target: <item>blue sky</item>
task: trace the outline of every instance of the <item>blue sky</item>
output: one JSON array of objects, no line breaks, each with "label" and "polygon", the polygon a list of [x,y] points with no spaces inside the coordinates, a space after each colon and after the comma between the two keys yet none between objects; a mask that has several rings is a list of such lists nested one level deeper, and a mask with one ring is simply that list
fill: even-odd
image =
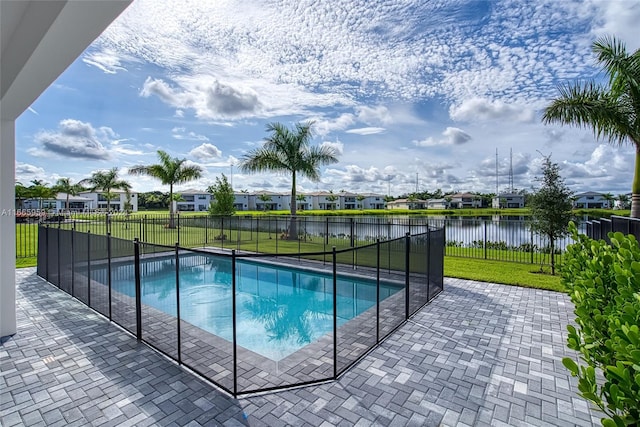
[{"label": "blue sky", "polygon": [[640,19],[640,1],[398,1],[334,0],[330,2],[294,1],[174,1],[136,0],[18,120],[16,126],[16,179],[26,184],[34,178],[53,183],[60,177],[70,177],[75,183],[97,170],[118,166],[136,191],[168,190],[154,179],[127,175],[130,165],[155,163],[158,148],[205,168],[204,178],[181,187],[205,189],[219,174],[233,175],[234,189],[288,191],[291,179],[285,175],[242,175],[235,166],[246,152],[261,145],[267,122],[291,123],[314,120],[315,144],[327,144],[338,150],[340,162],[323,169],[321,182],[299,181],[299,191],[327,190],[400,194],[426,190],[495,192],[497,148],[500,192],[507,189],[510,154],[516,189],[531,189],[540,173],[541,153],[560,164],[563,177],[574,191],[630,192],[634,154],[630,146],[616,147],[596,140],[588,130],[541,124],[541,111],[556,93],[557,84],[578,79],[602,79],[589,48],[593,40],[604,35],[617,35],[631,51],[640,47],[636,26]]}]

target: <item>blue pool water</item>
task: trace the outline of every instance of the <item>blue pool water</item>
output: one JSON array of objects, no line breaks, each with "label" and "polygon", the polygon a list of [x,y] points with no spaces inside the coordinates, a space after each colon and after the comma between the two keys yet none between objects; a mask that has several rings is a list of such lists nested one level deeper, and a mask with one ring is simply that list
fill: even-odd
[{"label": "blue pool water", "polygon": [[[239,345],[273,360],[279,360],[285,357],[333,330],[333,283],[331,275],[283,266],[238,260],[236,264],[237,341]],[[182,320],[232,342],[232,289],[231,260],[225,257],[200,255],[180,257],[180,311]],[[172,315],[176,316],[176,288],[174,260],[166,259],[146,261],[141,266],[141,289],[142,303]],[[346,276],[337,276],[337,306],[338,326],[376,305],[376,281]],[[130,295],[134,295],[134,275],[118,274],[116,265],[113,277],[120,277],[112,283],[113,290]],[[381,282],[380,298],[383,300],[401,289],[400,285]],[[131,270],[131,265],[121,267]]]}]

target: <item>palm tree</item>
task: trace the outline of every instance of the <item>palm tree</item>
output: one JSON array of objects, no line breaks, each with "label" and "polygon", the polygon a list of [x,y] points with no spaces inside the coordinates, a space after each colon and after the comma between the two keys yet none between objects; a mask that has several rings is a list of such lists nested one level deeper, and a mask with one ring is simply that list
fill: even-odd
[{"label": "palm tree", "polygon": [[356,199],[359,205],[360,210],[363,210],[364,208],[363,202],[366,198],[364,195],[360,195],[360,194],[356,196]]},{"label": "palm tree", "polygon": [[48,199],[54,198],[55,194],[54,190],[46,185],[42,180],[35,179],[31,181],[32,185],[28,187],[28,192],[30,197],[38,199],[38,209],[41,210],[43,209],[43,200]]},{"label": "palm tree", "polygon": [[65,208],[69,212],[69,202],[70,196],[76,196],[85,189],[79,184],[71,184],[70,178],[63,177],[58,179],[55,186],[53,188],[55,192],[66,193]]},{"label": "palm tree", "polygon": [[129,173],[135,175],[145,175],[153,177],[160,180],[163,185],[169,185],[169,209],[170,217],[169,228],[175,228],[174,215],[174,207],[173,186],[176,184],[182,184],[193,180],[198,179],[202,176],[202,167],[195,165],[185,165],[186,159],[171,158],[165,151],[158,150],[157,153],[161,163],[147,166],[141,165],[134,166],[129,169]]},{"label": "palm tree", "polygon": [[112,199],[119,197],[118,194],[112,193],[112,190],[123,190],[125,193],[129,193],[131,189],[131,185],[126,181],[118,178],[118,167],[114,167],[107,171],[98,171],[93,173],[91,177],[80,181],[78,184],[84,186],[88,186],[90,191],[94,192],[99,190],[107,201],[107,212],[110,208]]},{"label": "palm tree", "polygon": [[339,200],[339,196],[335,195],[331,189],[329,192],[329,194],[325,198],[329,203],[330,208],[331,206],[331,210],[335,210],[336,208],[335,202]]},{"label": "palm tree", "polygon": [[297,239],[296,214],[296,183],[298,174],[306,177],[315,182],[320,181],[320,166],[339,162],[335,150],[327,146],[311,146],[310,141],[313,136],[311,128],[313,123],[309,122],[304,124],[296,123],[294,129],[290,129],[279,123],[272,123],[267,126],[266,131],[271,133],[265,140],[264,145],[260,148],[253,150],[244,156],[240,163],[240,170],[249,173],[268,171],[284,173],[290,173],[292,177],[291,198],[291,222],[288,237],[293,240]]},{"label": "palm tree", "polygon": [[[306,201],[306,197],[304,194],[300,193],[301,194],[297,194],[296,199],[296,203],[299,202],[301,202],[301,207],[303,206],[302,203],[303,205]],[[297,210],[297,205],[296,208]]]},{"label": "palm tree", "polygon": [[634,177],[632,185],[632,196],[631,217],[636,218],[640,217],[640,48],[631,54],[627,53],[624,43],[613,37],[605,37],[593,42],[592,49],[609,77],[608,87],[593,82],[568,84],[559,88],[560,96],[546,107],[542,122],[549,123],[554,122],[592,128],[596,137],[605,139],[610,143],[616,145],[632,143],[636,149]]},{"label": "palm tree", "polygon": [[614,196],[612,193],[605,193],[607,194],[603,194],[602,197],[607,203],[607,208],[609,209],[613,209],[615,197]]},{"label": "palm tree", "polygon": [[626,194],[622,194],[618,195],[618,198],[620,209],[628,209],[629,207],[629,196]]}]

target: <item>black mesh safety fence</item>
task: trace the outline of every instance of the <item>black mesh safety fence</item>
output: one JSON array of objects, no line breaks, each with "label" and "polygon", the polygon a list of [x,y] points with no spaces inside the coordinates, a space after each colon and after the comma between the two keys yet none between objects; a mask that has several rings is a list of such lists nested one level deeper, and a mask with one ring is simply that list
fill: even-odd
[{"label": "black mesh safety fence", "polygon": [[169,246],[163,246],[145,243],[139,243],[140,251],[140,284],[141,324],[142,339],[172,358],[177,360],[178,354],[177,325],[177,287],[176,282],[177,262],[175,249]]},{"label": "black mesh safety fence", "polygon": [[[206,247],[201,249],[185,248],[175,242],[167,245],[115,237],[109,233],[95,234],[62,227],[39,227],[38,273],[121,326],[146,343],[236,396],[244,394],[317,383],[336,378],[443,290],[444,229],[413,229],[421,233],[382,241],[377,236],[375,241],[347,247],[331,247],[330,251],[283,253],[259,253],[238,249],[243,237],[265,232],[259,222],[242,220],[227,229],[236,240],[236,248]],[[374,233],[348,220],[339,222],[356,236],[360,232]],[[206,230],[210,219],[179,224],[175,226]],[[286,231],[305,226],[303,221],[287,222]],[[316,248],[326,248],[326,241]],[[380,230],[389,225],[380,223]]]},{"label": "black mesh safety fence", "polygon": [[441,228],[430,230],[429,237],[428,253],[429,273],[429,296],[430,300],[434,298],[444,290],[444,272],[445,230]]},{"label": "black mesh safety fence", "polygon": [[232,280],[232,258],[226,254],[217,254],[204,252],[182,251],[179,260],[179,295],[181,355],[182,362],[196,372],[210,379],[229,392],[234,393],[233,303]]},{"label": "black mesh safety fence", "polygon": [[67,293],[72,295],[73,291],[73,282],[74,278],[73,269],[73,234],[70,230],[58,229],[58,250],[59,272],[59,287]]},{"label": "black mesh safety fence", "polygon": [[49,255],[46,259],[47,280],[59,287],[59,229],[52,227],[47,227],[46,232],[46,250]]},{"label": "black mesh safety fence", "polygon": [[406,245],[408,256],[409,288],[409,315],[412,315],[430,300],[429,289],[429,281],[430,265],[429,261],[430,241],[430,232],[405,237],[407,241]]},{"label": "black mesh safety fence", "polygon": [[89,237],[89,257],[88,261],[89,275],[89,306],[105,316],[110,317],[110,307],[109,290],[110,286],[109,275],[110,277],[108,243],[109,237],[101,234],[91,234]]},{"label": "black mesh safety fence", "polygon": [[110,270],[111,292],[111,319],[116,323],[131,333],[136,333],[136,300],[134,244],[133,241],[116,238],[110,238],[111,261],[109,266]]},{"label": "black mesh safety fence", "polygon": [[89,247],[91,235],[90,233],[74,232],[72,237],[73,241],[73,245],[72,249],[73,253],[73,286],[72,295],[88,305],[89,303],[89,291],[90,269],[90,252]]}]

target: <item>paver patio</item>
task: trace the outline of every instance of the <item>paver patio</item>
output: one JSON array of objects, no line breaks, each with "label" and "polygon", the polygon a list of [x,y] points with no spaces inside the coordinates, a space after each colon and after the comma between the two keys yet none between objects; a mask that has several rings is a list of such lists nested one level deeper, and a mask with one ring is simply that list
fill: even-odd
[{"label": "paver patio", "polygon": [[573,318],[572,307],[567,295],[546,291],[445,278],[445,291],[337,381],[320,385],[235,400],[173,363],[76,300],[37,277],[33,268],[18,270],[18,334],[3,341],[0,350],[0,421],[1,426],[26,425],[64,426],[69,425],[152,425],[294,426],[372,425],[389,426],[488,425],[539,425],[582,426],[599,425],[599,414],[576,394],[576,382],[561,364],[561,358],[573,353],[566,349],[566,324]]}]

